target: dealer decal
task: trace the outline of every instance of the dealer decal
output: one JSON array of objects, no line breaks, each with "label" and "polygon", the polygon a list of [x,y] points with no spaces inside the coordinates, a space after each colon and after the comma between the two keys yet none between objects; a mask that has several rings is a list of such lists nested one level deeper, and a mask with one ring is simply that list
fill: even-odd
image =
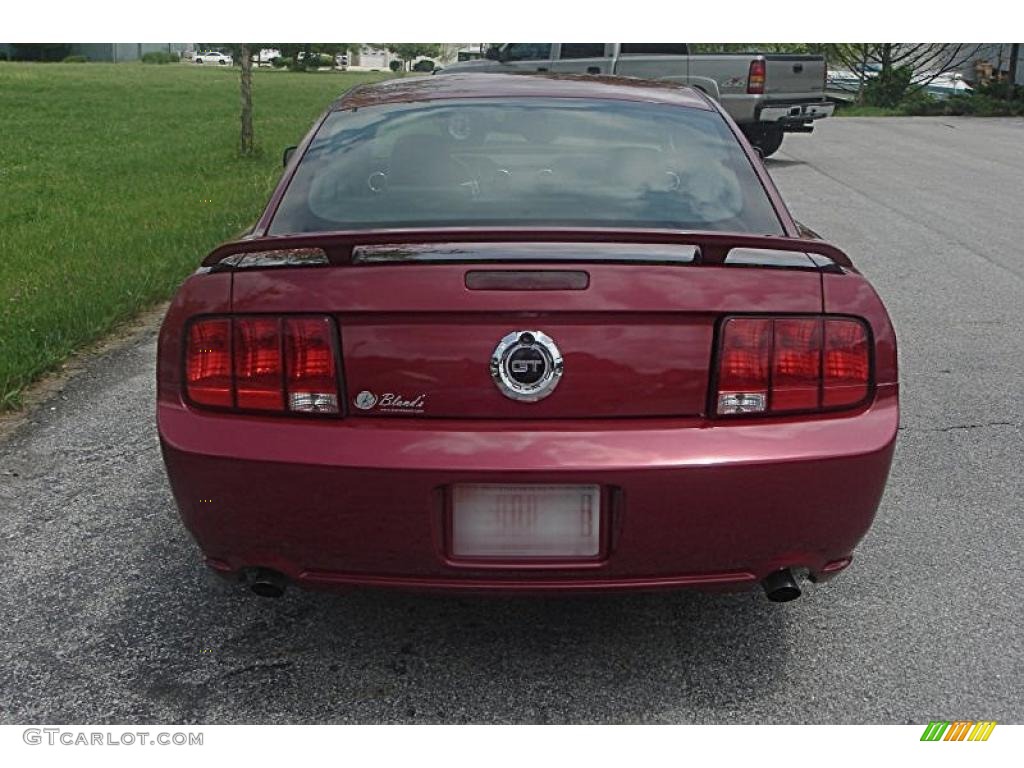
[{"label": "dealer decal", "polygon": [[400,393],[387,392],[379,396],[368,390],[362,390],[355,398],[353,402],[356,408],[365,411],[373,411],[388,413],[403,413],[414,414],[423,413],[427,396],[422,393],[413,397],[407,397]]}]

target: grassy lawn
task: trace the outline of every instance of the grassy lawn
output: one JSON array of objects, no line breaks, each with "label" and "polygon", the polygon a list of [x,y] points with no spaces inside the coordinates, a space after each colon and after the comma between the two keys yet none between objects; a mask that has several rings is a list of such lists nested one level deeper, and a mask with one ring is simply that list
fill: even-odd
[{"label": "grassy lawn", "polygon": [[280,173],[281,150],[299,141],[318,115],[335,96],[357,82],[383,78],[384,74],[294,73],[260,70],[254,74],[255,134],[263,153],[256,159],[238,159],[238,70],[189,65],[95,64],[81,65],[0,63],[0,411],[17,405],[22,388],[80,348],[147,306],[166,298],[211,247],[253,223]]}]

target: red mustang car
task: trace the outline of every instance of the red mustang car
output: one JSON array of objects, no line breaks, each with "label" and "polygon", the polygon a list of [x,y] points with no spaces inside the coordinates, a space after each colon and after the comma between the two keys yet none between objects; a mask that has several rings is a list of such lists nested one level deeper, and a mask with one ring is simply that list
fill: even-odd
[{"label": "red mustang car", "polygon": [[797,597],[799,579],[824,580],[845,568],[872,521],[886,482],[898,424],[897,356],[893,328],[877,294],[844,254],[794,222],[756,153],[717,104],[691,88],[611,78],[474,74],[397,80],[354,88],[330,106],[292,156],[264,214],[248,235],[216,248],[178,291],[160,333],[157,413],[164,460],[181,515],[214,570],[243,579],[260,595],[279,596],[288,582],[311,588],[374,586],[491,592],[763,587],[773,601]]}]

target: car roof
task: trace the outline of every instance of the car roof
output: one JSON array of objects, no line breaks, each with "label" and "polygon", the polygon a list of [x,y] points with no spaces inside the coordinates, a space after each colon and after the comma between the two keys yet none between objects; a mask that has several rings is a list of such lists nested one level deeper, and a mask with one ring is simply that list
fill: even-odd
[{"label": "car roof", "polygon": [[671,82],[612,76],[545,74],[454,73],[422,77],[398,78],[357,86],[344,94],[331,107],[335,111],[387,104],[440,100],[475,98],[581,98],[656,103],[713,111],[708,99],[694,89]]}]

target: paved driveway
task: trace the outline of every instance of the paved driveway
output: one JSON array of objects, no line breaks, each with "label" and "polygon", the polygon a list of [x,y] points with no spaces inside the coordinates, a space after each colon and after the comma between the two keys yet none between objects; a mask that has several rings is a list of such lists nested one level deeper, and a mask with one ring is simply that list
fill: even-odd
[{"label": "paved driveway", "polygon": [[260,600],[206,575],[193,544],[176,519],[160,463],[152,421],[154,336],[99,358],[0,449],[0,721],[501,722],[652,721],[679,722],[923,722],[941,717],[1024,722],[1024,592],[1021,457],[1024,453],[1024,256],[1020,243],[1024,205],[1024,120],[832,119],[810,136],[791,136],[769,166],[798,217],[850,252],[879,288],[892,311],[900,338],[904,404],[903,425],[891,482],[876,523],[848,574],[788,605],[771,605],[758,593],[715,597],[689,593],[598,598],[478,599],[359,593],[343,597],[293,592],[281,601]]}]

